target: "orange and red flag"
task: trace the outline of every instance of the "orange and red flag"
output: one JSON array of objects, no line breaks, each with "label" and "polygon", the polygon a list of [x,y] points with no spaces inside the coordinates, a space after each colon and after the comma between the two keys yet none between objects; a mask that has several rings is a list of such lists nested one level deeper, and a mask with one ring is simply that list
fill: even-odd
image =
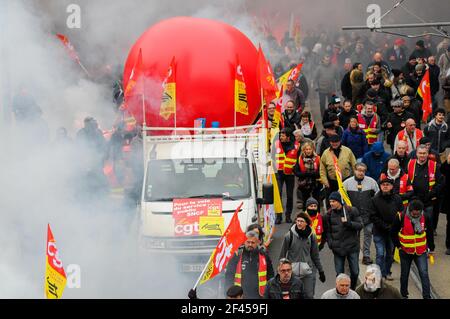
[{"label": "orange and red flag", "polygon": [[235,76],[234,97],[234,102],[235,112],[237,112],[245,115],[249,115],[248,108],[248,103],[246,87],[242,69],[242,67],[238,60],[237,60]]},{"label": "orange and red flag", "polygon": [[278,80],[279,85],[281,86],[285,86],[288,80],[292,80],[295,82],[299,78],[303,63],[301,63],[299,64],[282,75]]},{"label": "orange and red flag", "polygon": [[80,61],[79,57],[77,53],[74,48],[74,47],[66,36],[61,34],[56,34],[56,35],[58,38],[63,44],[65,48],[71,59],[79,63]]},{"label": "orange and red flag", "polygon": [[429,71],[430,70],[427,70],[420,83],[417,92],[421,97],[423,101],[422,107],[423,111],[423,115],[422,120],[426,123],[429,115],[432,114],[432,102],[430,86]]},{"label": "orange and red flag", "polygon": [[45,284],[45,295],[47,299],[61,299],[67,280],[62,261],[60,259],[54,238],[49,223],[48,225],[47,239],[46,254],[46,261]]},{"label": "orange and red flag", "polygon": [[259,45],[258,54],[258,77],[265,101],[266,106],[273,100],[277,98],[276,94],[278,89],[272,69],[270,63],[267,61],[261,48]]},{"label": "orange and red flag", "polygon": [[218,274],[224,270],[227,264],[232,257],[235,251],[245,242],[246,238],[245,234],[241,228],[239,219],[238,214],[243,204],[242,202],[236,210],[230,222],[230,223],[213,252],[206,267],[206,270],[200,280],[200,284],[201,284],[213,278]]},{"label": "orange and red flag", "polygon": [[124,95],[125,99],[132,95],[132,92],[134,95],[138,94],[143,93],[143,82],[140,86],[138,81],[142,78],[141,81],[142,83],[143,77],[142,79],[143,73],[143,68],[142,49],[140,49],[139,52],[138,57],[130,75],[129,80],[126,87],[124,91]]}]

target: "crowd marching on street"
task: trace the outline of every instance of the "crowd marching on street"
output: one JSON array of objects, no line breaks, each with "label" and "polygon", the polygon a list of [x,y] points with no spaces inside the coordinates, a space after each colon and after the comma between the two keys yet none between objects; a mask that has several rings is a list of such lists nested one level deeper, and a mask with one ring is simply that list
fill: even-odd
[{"label": "crowd marching on street", "polygon": [[[277,100],[272,101],[266,108],[270,127],[280,130],[271,144],[272,158],[280,194],[286,199],[284,212],[276,216],[275,224],[292,224],[283,238],[279,259],[272,261],[267,251],[273,247],[264,245],[261,227],[254,227],[246,232],[247,239],[226,267],[225,278],[228,297],[287,299],[309,298],[340,299],[408,298],[409,279],[412,261],[418,269],[424,299],[431,298],[429,264],[435,250],[435,237],[440,214],[447,214],[445,254],[450,255],[450,155],[447,151],[450,145],[450,42],[447,38],[436,44],[428,35],[412,44],[403,39],[377,35],[372,37],[324,32],[306,34],[300,44],[287,34],[279,43],[272,35],[267,38],[265,50],[272,63],[276,79],[297,64],[303,63],[300,77],[287,81],[282,98],[282,112],[279,121],[275,121]],[[130,195],[136,201],[139,197],[143,165],[132,165],[142,159],[142,136],[139,127],[122,116],[112,131],[101,131],[95,118],[85,117],[83,126],[76,135],[77,145],[93,151],[96,159],[85,172],[91,189],[121,188],[125,184]],[[21,92],[14,101],[12,110],[17,123],[37,123],[42,111],[25,92]],[[333,253],[335,273],[326,273],[320,259],[326,246]],[[391,268],[397,248],[400,262],[400,286],[394,286]],[[322,282],[336,280],[322,296],[315,295],[316,277]],[[421,84],[426,79],[433,108],[429,111],[423,105],[425,91]],[[59,128],[55,143],[72,144],[65,128]],[[119,85],[113,90],[117,106],[121,106],[123,94]],[[370,250],[373,241],[376,257],[372,261]],[[314,110],[320,111],[321,118],[313,118]],[[367,269],[360,271],[360,259]],[[195,290],[188,295],[195,299]],[[135,178],[131,181],[125,180],[131,175]],[[350,270],[346,275],[345,262]],[[360,285],[357,278],[364,278]]]}]

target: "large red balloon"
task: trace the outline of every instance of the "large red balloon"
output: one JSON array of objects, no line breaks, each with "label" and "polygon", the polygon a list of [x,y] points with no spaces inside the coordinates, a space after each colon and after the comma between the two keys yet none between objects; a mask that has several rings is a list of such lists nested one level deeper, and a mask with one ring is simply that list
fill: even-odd
[{"label": "large red balloon", "polygon": [[[124,87],[126,87],[132,70],[136,62],[140,48],[142,49],[143,67],[146,78],[145,87],[146,113],[146,126],[174,127],[174,115],[167,120],[159,115],[159,111],[162,92],[162,82],[167,73],[172,57],[176,57],[176,73],[177,127],[193,127],[195,118],[206,118],[206,126],[210,127],[212,121],[220,121],[220,127],[232,127],[234,123],[234,87],[235,69],[237,56],[241,65],[246,85],[248,103],[249,107],[249,116],[237,113],[236,122],[238,126],[252,124],[260,110],[261,100],[257,82],[257,50],[250,40],[241,32],[235,28],[224,23],[207,19],[187,17],[176,17],[161,22],[148,29],[136,42],[129,53],[124,70]],[[128,109],[136,118],[138,123],[142,123],[142,100],[140,96],[135,95],[127,100]]]}]

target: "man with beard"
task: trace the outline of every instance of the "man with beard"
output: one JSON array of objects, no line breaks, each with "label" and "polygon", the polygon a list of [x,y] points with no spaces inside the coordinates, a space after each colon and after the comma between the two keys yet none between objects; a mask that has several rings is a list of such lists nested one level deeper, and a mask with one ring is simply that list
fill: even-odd
[{"label": "man with beard", "polygon": [[392,276],[391,267],[393,262],[394,248],[390,233],[394,220],[398,213],[403,211],[402,199],[397,193],[393,192],[394,186],[394,181],[388,177],[384,177],[380,182],[380,191],[370,200],[371,210],[371,220],[373,223],[373,235],[376,251],[376,264],[380,267],[383,278],[389,280],[393,280]]},{"label": "man with beard", "polygon": [[225,277],[226,287],[229,287],[234,284],[242,287],[245,299],[259,299],[263,297],[266,289],[266,282],[274,276],[274,272],[271,259],[265,251],[259,247],[260,243],[257,232],[250,231],[245,234],[247,238],[243,247],[240,247],[230,261],[226,268]]},{"label": "man with beard", "polygon": [[289,100],[286,104],[285,106],[285,110],[282,115],[284,126],[285,128],[289,128],[292,132],[299,128],[301,119],[300,114],[295,109],[295,103],[293,100]]},{"label": "man with beard", "polygon": [[267,286],[264,297],[266,299],[305,299],[304,290],[302,282],[297,277],[293,275],[292,268],[292,262],[286,258],[281,258],[277,269],[278,273],[276,276],[268,281]]}]

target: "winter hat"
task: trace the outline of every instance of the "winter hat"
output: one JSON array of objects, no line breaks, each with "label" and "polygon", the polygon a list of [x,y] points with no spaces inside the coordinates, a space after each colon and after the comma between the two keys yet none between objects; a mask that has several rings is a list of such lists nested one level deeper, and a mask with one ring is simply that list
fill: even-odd
[{"label": "winter hat", "polygon": [[374,98],[378,95],[377,94],[376,90],[375,90],[371,88],[372,89],[367,90],[367,96],[370,98]]},{"label": "winter hat", "polygon": [[384,183],[389,183],[393,185],[394,185],[394,180],[387,177],[383,177],[385,178],[381,179],[379,183],[380,185]]},{"label": "winter hat", "polygon": [[420,40],[416,42],[416,45],[422,48],[424,48],[425,44],[424,46],[424,41],[422,40]]},{"label": "winter hat", "polygon": [[317,204],[315,205],[319,206],[319,204],[317,200],[315,198],[311,197],[307,199],[305,205],[306,208],[312,204]]},{"label": "winter hat", "polygon": [[339,142],[340,140],[339,136],[337,135],[331,135],[329,138],[329,142]]},{"label": "winter hat", "polygon": [[330,100],[330,104],[336,104],[341,102],[341,100],[338,96],[334,95],[333,95]]},{"label": "winter hat", "polygon": [[397,69],[392,69],[392,73],[394,76],[395,77],[399,77],[402,72],[401,70]]},{"label": "winter hat", "polygon": [[339,192],[335,191],[336,192],[332,192],[329,197],[329,200],[334,200],[339,202],[342,203],[342,198]]},{"label": "winter hat", "polygon": [[405,43],[404,39],[400,38],[396,38],[394,41],[394,45],[401,46]]},{"label": "winter hat", "polygon": [[431,143],[432,142],[430,138],[428,137],[424,137],[422,138],[421,138],[419,142],[421,144],[419,145],[424,145],[428,143]]}]

